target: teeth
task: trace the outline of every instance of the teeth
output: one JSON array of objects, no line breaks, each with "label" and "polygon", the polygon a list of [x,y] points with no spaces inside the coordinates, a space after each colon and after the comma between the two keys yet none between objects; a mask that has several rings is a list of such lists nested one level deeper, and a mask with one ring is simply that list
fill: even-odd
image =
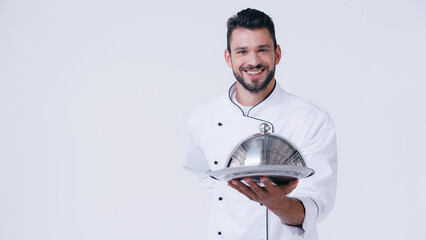
[{"label": "teeth", "polygon": [[249,74],[254,75],[258,74],[262,72],[263,71],[259,70],[257,71],[247,71]]}]

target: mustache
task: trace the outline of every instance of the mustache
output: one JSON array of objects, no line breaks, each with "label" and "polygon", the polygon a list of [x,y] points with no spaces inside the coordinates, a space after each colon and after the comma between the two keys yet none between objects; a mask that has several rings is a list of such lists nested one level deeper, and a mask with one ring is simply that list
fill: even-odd
[{"label": "mustache", "polygon": [[251,65],[243,66],[239,69],[242,71],[246,71],[249,70],[258,69],[267,68],[268,66],[263,64],[259,64],[257,65]]}]

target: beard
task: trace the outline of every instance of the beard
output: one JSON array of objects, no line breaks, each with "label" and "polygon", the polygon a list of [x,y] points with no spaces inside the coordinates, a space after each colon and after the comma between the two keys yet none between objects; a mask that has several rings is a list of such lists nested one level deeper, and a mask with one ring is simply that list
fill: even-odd
[{"label": "beard", "polygon": [[272,80],[274,78],[275,66],[274,64],[274,69],[270,71],[263,82],[264,83],[259,83],[259,81],[257,80],[251,83],[244,81],[243,76],[237,73],[233,70],[233,73],[237,81],[248,91],[252,93],[257,93],[265,89]]}]

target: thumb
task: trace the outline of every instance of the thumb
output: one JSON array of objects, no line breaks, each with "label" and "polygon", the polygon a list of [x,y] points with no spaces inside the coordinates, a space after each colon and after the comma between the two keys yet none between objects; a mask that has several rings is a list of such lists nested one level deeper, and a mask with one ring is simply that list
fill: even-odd
[{"label": "thumb", "polygon": [[286,193],[287,194],[291,193],[297,186],[299,181],[300,180],[296,179],[291,181],[290,182],[282,187],[285,189],[283,189]]}]

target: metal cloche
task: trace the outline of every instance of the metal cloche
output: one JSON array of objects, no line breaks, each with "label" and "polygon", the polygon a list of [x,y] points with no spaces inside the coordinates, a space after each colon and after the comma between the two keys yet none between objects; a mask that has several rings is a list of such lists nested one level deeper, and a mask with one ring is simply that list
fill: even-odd
[{"label": "metal cloche", "polygon": [[302,155],[295,145],[289,140],[276,134],[267,133],[271,128],[267,123],[262,123],[259,128],[262,133],[250,136],[239,143],[236,146],[230,154],[225,168],[223,169],[211,172],[211,177],[220,180],[228,181],[234,179],[242,179],[245,177],[251,177],[258,183],[261,176],[267,176],[274,184],[285,184],[292,180],[301,178],[310,177],[315,171],[307,167]]},{"label": "metal cloche", "polygon": [[238,167],[260,165],[289,165],[307,167],[302,156],[296,148],[287,140],[275,134],[257,134],[259,135],[254,135],[243,141],[231,152],[227,166],[228,167]]}]

